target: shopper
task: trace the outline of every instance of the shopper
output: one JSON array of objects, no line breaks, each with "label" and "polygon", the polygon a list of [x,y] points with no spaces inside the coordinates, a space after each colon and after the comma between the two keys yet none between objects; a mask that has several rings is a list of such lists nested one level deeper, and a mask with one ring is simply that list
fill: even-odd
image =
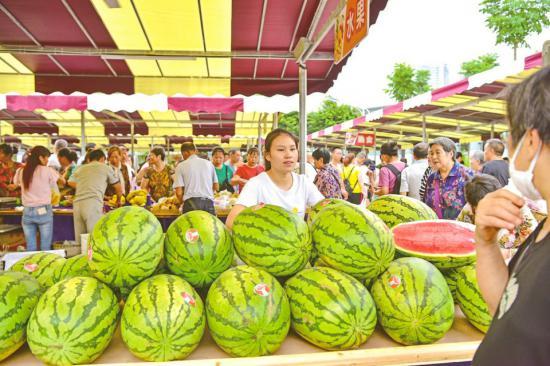
[{"label": "shopper", "polygon": [[113,170],[105,164],[105,155],[103,150],[94,150],[89,153],[89,163],[83,165],[77,168],[68,180],[68,184],[76,190],[73,205],[73,211],[75,238],[78,244],[81,240],[81,234],[91,233],[96,223],[101,217],[103,213],[103,208],[104,194],[109,184],[113,185],[114,190],[117,197],[118,205],[120,205],[120,198],[122,195],[122,187]]},{"label": "shopper", "polygon": [[3,143],[4,144],[0,144],[0,197],[21,197],[21,190],[14,182],[14,178],[17,170],[23,166],[23,165],[14,161],[13,156],[17,154],[18,150],[17,147]]},{"label": "shopper", "polygon": [[458,163],[463,165],[464,163],[463,159],[463,155],[462,152],[458,151],[456,153],[456,157],[455,159],[457,163],[458,161]]},{"label": "shopper", "polygon": [[481,173],[483,168],[484,160],[484,152],[480,151],[475,151],[471,154],[470,159],[470,166],[473,171],[477,174]]},{"label": "shopper", "polygon": [[241,192],[243,188],[246,184],[248,180],[260,174],[265,170],[263,166],[259,164],[259,151],[257,147],[253,147],[248,150],[247,155],[247,163],[238,167],[232,179],[231,184],[239,184],[239,192]]},{"label": "shopper", "polygon": [[196,146],[191,142],[186,142],[181,145],[181,153],[184,161],[178,165],[176,169],[174,187],[180,203],[183,203],[182,212],[184,213],[195,210],[202,210],[215,215],[214,200],[214,192],[219,190],[218,181],[214,166],[208,160],[202,159],[198,156]]},{"label": "shopper", "polygon": [[72,151],[67,148],[64,148],[58,151],[58,160],[61,166],[59,179],[58,180],[58,185],[61,196],[70,195],[74,194],[74,191],[67,183],[69,179],[76,169],[76,165],[77,157],[76,153]]},{"label": "shopper", "polygon": [[507,98],[507,118],[511,133],[508,139],[508,148],[511,155],[510,164],[510,178],[518,193],[513,193],[506,188],[488,194],[477,206],[475,220],[476,226],[477,278],[483,297],[494,316],[491,325],[474,357],[473,365],[550,365],[550,348],[548,342],[550,331],[550,319],[548,312],[550,301],[548,286],[550,279],[550,223],[548,219],[540,223],[535,231],[525,241],[507,267],[497,244],[497,234],[500,229],[512,230],[522,222],[521,209],[526,201],[521,196],[534,200],[543,199],[550,208],[550,124],[550,67],[545,67],[521,83],[513,87]]},{"label": "shopper", "polygon": [[364,182],[360,174],[360,170],[354,163],[355,156],[353,153],[349,153],[343,158],[344,165],[342,170],[341,177],[344,183],[345,190],[347,191],[348,195],[347,201],[354,204],[360,204],[362,199],[363,187]]},{"label": "shopper", "polygon": [[401,172],[401,182],[400,191],[402,195],[407,195],[410,197],[420,200],[420,190],[422,179],[428,167],[429,167],[427,158],[429,149],[429,145],[426,143],[418,143],[413,148],[413,163]]},{"label": "shopper", "polygon": [[456,219],[461,210],[466,203],[464,192],[464,187],[469,180],[475,174],[472,170],[460,164],[454,160],[454,155],[456,151],[454,142],[448,138],[444,137],[440,137],[433,140],[430,144],[430,154],[432,162],[435,171],[428,177],[426,185],[426,192],[424,198],[424,202],[434,210],[439,218],[452,220]]},{"label": "shopper", "polygon": [[54,153],[50,155],[48,163],[48,167],[52,168],[58,172],[60,172],[61,168],[57,155],[60,150],[68,147],[68,142],[63,139],[59,139],[55,141],[54,148]]},{"label": "shopper", "polygon": [[77,163],[78,166],[85,164],[89,162],[87,159],[89,157],[89,153],[97,148],[95,143],[87,143],[85,147],[85,154],[80,156]]},{"label": "shopper", "polygon": [[507,162],[503,160],[503,156],[505,149],[505,145],[501,140],[497,139],[491,139],[486,142],[484,150],[484,160],[485,162],[481,171],[482,173],[491,175],[497,178],[503,187],[508,184],[509,176],[509,166]]},{"label": "shopper", "polygon": [[170,197],[173,192],[173,176],[174,172],[170,166],[165,163],[165,150],[161,147],[154,147],[149,154],[149,166],[145,172],[141,184],[141,189],[148,191],[152,199],[157,202],[161,197]]},{"label": "shopper", "polygon": [[52,187],[56,187],[56,183],[58,179],[58,173],[47,166],[50,153],[48,149],[43,146],[35,146],[31,151],[25,167],[18,169],[14,178],[15,183],[21,187],[23,210],[22,224],[28,251],[34,251],[38,249],[36,239],[37,232],[40,232],[40,250],[51,250],[53,233],[53,214],[51,202],[52,196]]},{"label": "shopper", "polygon": [[233,176],[233,172],[229,166],[224,163],[225,151],[220,147],[215,147],[212,152],[212,162],[215,168],[216,173],[219,187],[219,191],[227,191],[233,193],[234,189],[231,184],[231,180]]},{"label": "shopper", "polygon": [[[305,164],[305,170],[304,174],[305,174],[309,181],[313,183],[317,174],[317,170],[316,169],[315,170],[314,159],[311,153],[307,153],[307,158]],[[297,164],[297,168],[299,169],[299,161]]]},{"label": "shopper", "polygon": [[[123,161],[123,157],[122,150],[117,146],[112,146],[108,151],[108,165],[113,171],[117,180],[118,180],[121,186],[123,196],[126,196],[131,190],[131,178],[130,169]],[[104,195],[110,197],[117,193],[112,185],[109,185]]]},{"label": "shopper", "polygon": [[306,175],[299,175],[293,172],[295,165],[298,160],[298,139],[291,133],[282,129],[274,129],[267,135],[265,143],[265,159],[266,171],[251,179],[244,188],[229,215],[226,222],[227,227],[231,229],[234,221],[238,214],[247,207],[255,206],[261,203],[276,205],[295,213],[304,218],[307,206],[312,206],[324,198],[312,182],[308,182]]},{"label": "shopper", "polygon": [[365,152],[359,152],[356,157],[355,164],[359,170],[359,174],[362,181],[363,182],[362,187],[362,193],[363,199],[361,203],[367,205],[369,200],[371,199],[370,194],[370,186],[371,182],[370,181],[369,175],[370,169],[369,171],[370,160],[367,158],[368,154],[368,150]]},{"label": "shopper", "polygon": [[229,159],[223,164],[226,164],[231,170],[234,175],[238,167],[242,165],[241,156],[241,151],[238,149],[234,148],[229,151]]},{"label": "shopper", "polygon": [[343,158],[343,154],[342,149],[338,148],[334,148],[332,151],[331,162],[332,167],[336,169],[337,170],[339,174],[341,174],[343,169],[343,164],[342,162]]},{"label": "shopper", "polygon": [[399,147],[396,141],[392,141],[382,144],[380,152],[380,158],[383,164],[380,170],[379,177],[379,186],[376,195],[381,196],[389,194],[399,194],[400,192],[402,171],[405,169],[406,165],[398,159]]},{"label": "shopper", "polygon": [[321,194],[326,198],[346,199],[348,194],[345,189],[343,181],[338,172],[330,163],[331,156],[329,150],[325,148],[321,148],[314,151],[312,155],[314,160],[315,167],[318,171],[313,183],[315,184]]}]

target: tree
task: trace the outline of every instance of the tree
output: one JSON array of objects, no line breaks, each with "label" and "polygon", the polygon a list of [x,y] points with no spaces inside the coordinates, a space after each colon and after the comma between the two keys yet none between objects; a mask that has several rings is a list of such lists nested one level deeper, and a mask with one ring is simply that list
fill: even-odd
[{"label": "tree", "polygon": [[486,54],[479,57],[473,60],[467,61],[462,63],[461,68],[460,74],[462,74],[466,78],[473,75],[490,69],[499,65],[497,61],[498,57],[497,54]]},{"label": "tree", "polygon": [[405,63],[399,63],[394,65],[394,69],[392,74],[388,75],[387,79],[389,80],[388,87],[383,91],[399,102],[430,90],[429,80],[430,76],[430,72],[427,70],[417,70]]},{"label": "tree", "polygon": [[287,130],[297,135],[299,134],[299,114],[297,111],[293,111],[285,114],[282,114],[279,119],[279,127]]},{"label": "tree", "polygon": [[530,34],[540,34],[544,28],[550,26],[550,1],[546,0],[483,0],[480,5],[480,11],[487,15],[486,23],[489,28],[497,34],[496,44],[505,44],[511,46],[514,51],[514,61],[517,57],[517,49],[521,46],[528,46],[526,39]]}]

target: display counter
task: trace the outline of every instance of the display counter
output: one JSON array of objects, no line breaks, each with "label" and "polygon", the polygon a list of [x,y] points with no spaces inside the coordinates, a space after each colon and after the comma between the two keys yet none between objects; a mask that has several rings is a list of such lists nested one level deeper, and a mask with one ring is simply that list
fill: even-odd
[{"label": "display counter", "polygon": [[[226,354],[215,344],[207,330],[198,348],[185,360],[166,364],[202,366],[248,366],[301,365],[322,366],[333,365],[426,365],[446,363],[462,362],[471,360],[482,338],[483,334],[470,325],[457,306],[455,319],[452,329],[446,334],[444,338],[434,344],[417,346],[402,346],[393,341],[378,326],[374,333],[359,350],[327,352],[310,344],[291,331],[280,349],[272,356],[249,358],[232,358]],[[111,343],[104,353],[93,364],[135,364],[143,362],[131,354],[122,341],[119,328],[116,333]],[[24,366],[42,365],[30,352],[28,346],[24,345],[21,349],[4,361],[3,365]]]}]

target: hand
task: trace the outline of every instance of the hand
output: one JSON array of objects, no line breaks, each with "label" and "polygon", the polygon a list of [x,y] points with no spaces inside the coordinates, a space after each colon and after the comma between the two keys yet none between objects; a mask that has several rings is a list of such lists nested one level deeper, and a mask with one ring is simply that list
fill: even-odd
[{"label": "hand", "polygon": [[520,197],[506,189],[500,189],[496,191],[488,194],[479,202],[475,212],[476,238],[476,244],[481,245],[491,245],[497,242],[497,234],[500,229],[506,229],[510,231],[514,230],[514,228],[522,223],[521,208],[526,202]]},{"label": "hand", "polygon": [[17,189],[17,185],[15,184],[9,184],[8,183],[7,188],[9,191],[13,191]]},{"label": "hand", "polygon": [[349,196],[347,191],[344,189],[342,189],[342,195],[345,201],[346,200],[347,200]]}]

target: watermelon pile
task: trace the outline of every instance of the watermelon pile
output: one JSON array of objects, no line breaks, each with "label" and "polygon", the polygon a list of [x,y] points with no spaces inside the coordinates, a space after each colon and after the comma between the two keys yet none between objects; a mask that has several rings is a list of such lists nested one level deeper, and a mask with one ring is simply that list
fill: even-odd
[{"label": "watermelon pile", "polygon": [[416,199],[406,196],[394,194],[389,194],[377,198],[370,203],[368,207],[368,210],[374,213],[386,223],[391,228],[399,224],[409,222],[414,222],[426,220],[436,220],[438,215],[428,206],[424,203]]},{"label": "watermelon pile", "polygon": [[37,279],[41,286],[45,289],[54,284],[56,276],[54,274],[60,266],[62,266],[65,262],[64,258],[56,254],[39,252],[25,257],[16,262],[9,270],[13,271],[26,273]]}]

